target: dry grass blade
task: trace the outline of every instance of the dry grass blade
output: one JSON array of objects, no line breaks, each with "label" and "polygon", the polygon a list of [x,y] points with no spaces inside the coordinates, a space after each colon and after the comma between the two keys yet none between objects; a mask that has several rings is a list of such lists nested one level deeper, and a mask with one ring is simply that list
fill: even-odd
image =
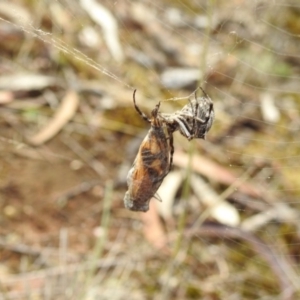
[{"label": "dry grass blade", "polygon": [[244,220],[241,225],[242,229],[246,230],[247,231],[255,231],[264,226],[273,220],[278,220],[281,222],[289,223],[294,224],[292,223],[297,223],[299,219],[299,215],[296,209],[294,209],[284,203],[275,203],[273,207],[258,214],[252,216]]},{"label": "dry grass blade", "polygon": [[82,7],[83,7],[94,21],[102,27],[105,41],[112,55],[116,61],[120,62],[124,59],[123,55],[123,51],[120,44],[118,36],[118,26],[116,20],[110,11],[99,3],[93,0],[81,0],[80,2]]},{"label": "dry grass blade", "polygon": [[[237,175],[207,158],[205,158],[199,155],[194,155],[192,159],[192,170],[205,176],[213,180],[224,184],[231,185],[238,179]],[[185,168],[189,161],[188,155],[180,151],[175,151],[173,159],[174,165],[178,166],[182,168]],[[242,183],[238,188],[244,193],[253,197],[259,197],[261,193],[259,190],[250,184],[246,183]]]},{"label": "dry grass blade", "polygon": [[221,223],[226,225],[235,226],[239,225],[240,219],[239,214],[236,208],[223,200],[209,185],[205,183],[201,177],[193,175],[191,178],[191,185],[193,189],[205,206],[208,206],[209,214]]},{"label": "dry grass blade", "polygon": [[167,237],[165,232],[163,228],[163,226],[158,214],[157,207],[157,201],[151,201],[150,204],[150,208],[148,212],[146,214],[144,213],[141,214],[141,218],[143,222],[144,226],[143,228],[144,230],[144,234],[146,238],[153,247],[160,250],[161,249],[166,246],[167,241]]},{"label": "dry grass blade", "polygon": [[78,94],[74,91],[70,89],[65,96],[60,106],[57,110],[51,121],[35,135],[29,138],[29,142],[34,145],[40,145],[46,142],[55,136],[64,126],[66,124],[71,120],[78,107],[79,101]]},{"label": "dry grass blade", "polygon": [[10,19],[19,24],[28,24],[32,19],[28,10],[24,7],[20,5],[7,1],[3,1],[1,2],[0,3],[0,7],[1,15],[6,17]]},{"label": "dry grass blade", "polygon": [[168,174],[168,175],[164,180],[157,192],[158,195],[162,198],[162,202],[157,202],[155,203],[160,214],[164,219],[165,220],[170,220],[172,217],[173,207],[175,199],[176,194],[182,183],[184,179],[184,174],[180,171],[173,171]]}]

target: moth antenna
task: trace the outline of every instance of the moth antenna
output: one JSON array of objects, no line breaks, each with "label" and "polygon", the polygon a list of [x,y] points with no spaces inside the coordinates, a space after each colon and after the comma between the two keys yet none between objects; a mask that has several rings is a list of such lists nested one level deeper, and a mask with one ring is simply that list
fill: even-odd
[{"label": "moth antenna", "polygon": [[135,99],[136,92],[137,90],[135,89],[133,93],[133,98],[134,106],[137,112],[140,114],[143,119],[149,123],[151,123],[150,119],[147,116],[147,115],[142,112],[139,108],[136,103],[136,97]]}]

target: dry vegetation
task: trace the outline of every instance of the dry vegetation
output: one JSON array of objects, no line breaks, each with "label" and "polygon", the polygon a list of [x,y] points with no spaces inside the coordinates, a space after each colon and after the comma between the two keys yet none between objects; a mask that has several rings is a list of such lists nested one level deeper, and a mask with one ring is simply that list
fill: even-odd
[{"label": "dry vegetation", "polygon": [[[78,1],[17,0],[0,2],[0,125],[0,299],[206,299],[300,299],[299,148],[297,139],[300,125],[299,43],[300,29],[300,6],[293,1],[236,1],[97,1]],[[216,120],[206,140],[189,141],[175,133],[174,171],[167,176],[159,193],[163,203],[152,200],[150,211],[143,213],[127,211],[123,206],[127,173],[148,126],[133,109],[132,92],[135,87],[140,107],[148,113],[159,100],[191,95],[200,82],[215,103]],[[186,100],[162,102],[162,111],[171,112],[186,104]]]}]

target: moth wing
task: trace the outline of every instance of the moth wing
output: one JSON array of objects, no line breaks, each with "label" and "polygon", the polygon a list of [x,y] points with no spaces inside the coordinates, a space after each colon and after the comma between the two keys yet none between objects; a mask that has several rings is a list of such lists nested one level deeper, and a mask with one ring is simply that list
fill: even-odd
[{"label": "moth wing", "polygon": [[150,168],[155,170],[159,176],[165,174],[168,168],[170,153],[169,145],[166,138],[164,132],[163,134],[163,129],[159,129],[159,135],[154,134],[150,135],[150,137],[147,142],[148,142],[146,146],[151,154],[151,158],[152,158],[149,165]]}]

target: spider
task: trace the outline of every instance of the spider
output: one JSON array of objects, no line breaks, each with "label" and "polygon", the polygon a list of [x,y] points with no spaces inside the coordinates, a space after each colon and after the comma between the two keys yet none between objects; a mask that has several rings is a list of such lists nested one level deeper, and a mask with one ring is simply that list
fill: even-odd
[{"label": "spider", "polygon": [[134,107],[144,120],[151,124],[151,128],[141,144],[139,150],[132,167],[127,176],[128,191],[125,193],[124,200],[125,207],[131,210],[138,211],[142,211],[146,212],[149,208],[149,201],[154,196],[166,175],[168,174],[171,169],[173,158],[174,149],[172,132],[171,127],[165,125],[165,121],[160,117],[159,110],[160,104],[159,102],[152,111],[150,120],[137,106],[135,97],[136,91],[135,89],[133,96]]},{"label": "spider", "polygon": [[211,127],[213,122],[214,118],[213,102],[203,89],[201,87],[204,97],[198,98],[195,91],[195,98],[196,99],[192,100],[179,111],[172,114],[161,114],[161,116],[164,120],[168,127],[170,127],[172,132],[179,130],[179,132],[189,140],[191,140],[194,138],[201,138],[205,139],[207,133]]}]

